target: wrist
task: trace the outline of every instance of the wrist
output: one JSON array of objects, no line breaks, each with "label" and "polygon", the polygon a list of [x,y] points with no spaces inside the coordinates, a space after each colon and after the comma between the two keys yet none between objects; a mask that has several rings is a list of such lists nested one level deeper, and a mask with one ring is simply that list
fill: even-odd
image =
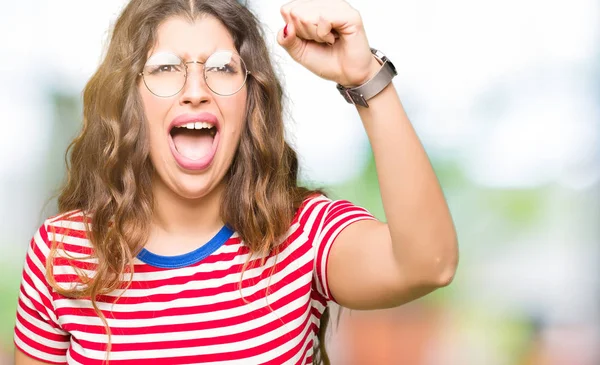
[{"label": "wrist", "polygon": [[368,72],[366,76],[365,77],[350,85],[344,85],[344,87],[348,88],[352,88],[360,86],[366,83],[374,77],[380,70],[382,66],[382,64],[378,61],[376,57],[372,56],[374,57],[371,57],[372,60],[368,67]]},{"label": "wrist", "polygon": [[368,107],[368,100],[376,95],[384,89],[392,80],[397,74],[396,69],[390,60],[381,52],[371,47],[371,51],[374,56],[372,61],[367,71],[366,76],[359,80],[361,83],[357,82],[358,86],[351,87],[347,87],[337,84],[337,88],[340,93],[348,103],[360,105],[364,107]]}]

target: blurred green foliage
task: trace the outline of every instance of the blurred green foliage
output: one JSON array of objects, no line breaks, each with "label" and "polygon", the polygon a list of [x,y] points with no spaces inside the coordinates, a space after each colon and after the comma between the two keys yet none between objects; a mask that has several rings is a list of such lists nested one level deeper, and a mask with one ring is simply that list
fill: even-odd
[{"label": "blurred green foliage", "polygon": [[[79,96],[57,89],[48,91],[49,103],[53,106],[51,138],[52,142],[46,156],[45,171],[42,172],[44,178],[39,179],[40,187],[38,188],[48,192],[48,198],[44,206],[40,208],[40,219],[42,220],[56,213],[55,195],[65,175],[65,166],[64,159],[66,148],[82,124],[81,100]],[[0,278],[0,297],[4,299],[0,303],[0,348],[12,352],[12,338],[23,262],[3,262],[0,258]]]},{"label": "blurred green foliage", "polygon": [[4,350],[9,353],[12,352],[12,340],[20,282],[22,264],[18,265],[13,263],[14,264],[5,264],[0,266],[0,277],[3,277],[0,281],[0,298],[4,298],[0,302],[0,353]]}]

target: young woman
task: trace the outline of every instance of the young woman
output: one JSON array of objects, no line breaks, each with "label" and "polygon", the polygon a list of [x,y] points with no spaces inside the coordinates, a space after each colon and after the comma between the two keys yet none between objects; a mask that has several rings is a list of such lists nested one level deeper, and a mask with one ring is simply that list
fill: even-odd
[{"label": "young woman", "polygon": [[99,364],[108,359],[113,364],[289,364],[328,363],[323,341],[330,301],[355,310],[397,307],[451,282],[457,263],[457,240],[448,208],[430,163],[406,115],[391,81],[396,71],[382,54],[371,50],[358,12],[342,0],[295,0],[280,8],[286,25],[278,34],[278,42],[295,60],[319,76],[329,80],[354,104],[362,120],[374,151],[387,223],[376,221],[367,211],[346,201],[332,201],[319,192],[297,186],[298,159],[284,139],[281,85],[276,77],[258,21],[248,9],[233,0],[131,0],[117,20],[106,56],[84,90],[84,128],[71,145],[68,179],[59,196],[59,214],[46,220],[33,238],[25,261],[15,331],[17,365],[48,363]]}]

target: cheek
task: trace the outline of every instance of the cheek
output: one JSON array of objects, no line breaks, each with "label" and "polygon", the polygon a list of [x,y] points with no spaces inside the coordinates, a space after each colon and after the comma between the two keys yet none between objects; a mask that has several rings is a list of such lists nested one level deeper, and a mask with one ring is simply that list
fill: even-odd
[{"label": "cheek", "polygon": [[[155,119],[160,110],[159,105],[153,96],[143,88],[140,91],[142,101],[146,118],[149,122]],[[154,123],[150,123],[151,125]]]},{"label": "cheek", "polygon": [[169,109],[169,105],[163,101],[158,99],[153,95],[148,92],[146,88],[142,85],[140,91],[143,107],[151,138],[155,138],[162,134],[163,125],[163,121]]},{"label": "cheek", "polygon": [[225,105],[220,109],[225,112],[223,116],[235,128],[233,128],[239,135],[244,127],[246,112],[246,105],[247,97],[246,92],[242,93],[234,99],[227,100]]}]

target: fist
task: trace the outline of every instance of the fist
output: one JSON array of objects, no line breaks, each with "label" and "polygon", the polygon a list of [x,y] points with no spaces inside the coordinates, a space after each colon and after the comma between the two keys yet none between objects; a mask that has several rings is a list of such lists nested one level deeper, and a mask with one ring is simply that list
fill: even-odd
[{"label": "fist", "polygon": [[278,43],[289,53],[292,58],[312,72],[321,77],[338,83],[347,87],[361,85],[370,79],[379,69],[380,65],[372,55],[360,14],[345,1],[341,0],[294,0],[281,7],[281,14],[286,24],[278,33]]}]

